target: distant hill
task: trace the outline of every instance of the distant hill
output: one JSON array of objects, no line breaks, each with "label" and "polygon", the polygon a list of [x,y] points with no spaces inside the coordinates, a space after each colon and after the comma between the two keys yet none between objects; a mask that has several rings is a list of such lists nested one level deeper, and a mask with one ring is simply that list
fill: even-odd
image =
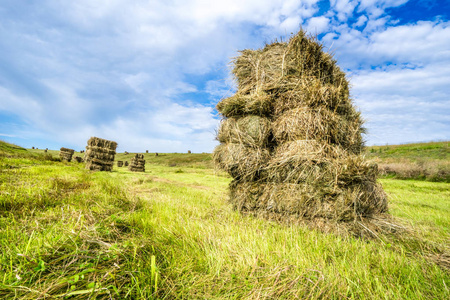
[{"label": "distant hill", "polygon": [[427,158],[427,159],[450,160],[450,141],[446,141],[442,142],[416,143],[396,145],[376,146],[367,147],[366,154],[369,157],[377,157],[382,159],[389,158],[403,158],[412,160],[423,159]]},{"label": "distant hill", "polygon": [[398,145],[374,146],[367,148],[365,154],[367,158],[371,159],[377,163],[382,176],[390,177],[400,179],[413,179],[435,181],[441,181],[450,182],[450,141],[443,142],[418,143]]},{"label": "distant hill", "polygon": [[28,151],[25,148],[0,140],[0,152],[12,154],[15,153],[25,153]]}]

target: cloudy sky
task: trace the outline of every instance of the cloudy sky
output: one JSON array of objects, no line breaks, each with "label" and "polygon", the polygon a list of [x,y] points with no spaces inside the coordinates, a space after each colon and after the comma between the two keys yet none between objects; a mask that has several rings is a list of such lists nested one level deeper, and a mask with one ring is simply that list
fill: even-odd
[{"label": "cloudy sky", "polygon": [[222,98],[235,92],[235,85],[230,73],[229,61],[240,49],[259,48],[276,39],[286,39],[301,27],[318,37],[328,51],[334,53],[339,65],[346,71],[352,84],[352,96],[367,121],[368,134],[366,139],[369,146],[432,140],[450,140],[450,0],[286,0],[282,1],[268,0],[96,0],[58,1],[0,0],[0,139],[28,147],[58,149],[63,146],[79,150],[84,148],[89,137],[96,136],[117,141],[120,151],[183,152],[210,152],[217,143],[214,139],[219,118],[213,106]]}]

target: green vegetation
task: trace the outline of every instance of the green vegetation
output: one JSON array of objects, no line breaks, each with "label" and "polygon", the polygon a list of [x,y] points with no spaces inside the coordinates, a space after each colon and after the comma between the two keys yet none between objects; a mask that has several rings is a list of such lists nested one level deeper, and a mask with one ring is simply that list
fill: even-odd
[{"label": "green vegetation", "polygon": [[[144,158],[146,162],[152,165],[161,165],[173,167],[188,166],[200,168],[213,168],[212,159],[211,154],[207,153],[194,153],[190,154],[172,153],[158,153],[158,156],[154,153],[144,153]],[[133,153],[126,154],[122,153],[118,153],[115,160],[130,161],[132,157],[134,157]]]},{"label": "green vegetation", "polygon": [[366,156],[378,163],[380,172],[385,178],[408,179],[450,182],[450,142],[437,142],[397,145],[375,146],[366,148]]},{"label": "green vegetation", "polygon": [[[212,170],[209,154],[146,154],[146,173],[131,173],[125,168],[114,168],[113,172],[91,172],[84,169],[83,164],[44,160],[40,150],[31,151],[5,149],[0,156],[0,299],[178,299],[291,299],[300,298],[427,299],[448,299],[450,295],[450,191],[450,183],[407,180],[381,179],[390,200],[390,210],[399,226],[397,232],[366,240],[319,232],[300,225],[288,225],[242,215],[232,210],[227,201],[228,175]],[[125,160],[133,155],[118,154],[117,159]]]},{"label": "green vegetation", "polygon": [[450,141],[443,142],[418,143],[410,144],[395,145],[377,146],[371,146],[366,149],[367,155],[369,157],[375,157],[383,159],[408,159],[412,161],[429,160],[450,160]]}]

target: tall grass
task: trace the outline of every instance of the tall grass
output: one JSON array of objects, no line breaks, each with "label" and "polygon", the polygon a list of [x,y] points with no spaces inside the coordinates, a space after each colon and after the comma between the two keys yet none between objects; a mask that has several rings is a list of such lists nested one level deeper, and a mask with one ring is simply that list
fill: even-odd
[{"label": "tall grass", "polygon": [[[449,299],[450,272],[446,263],[449,257],[450,184],[383,179],[382,183],[390,196],[392,213],[405,230],[371,240],[365,240],[319,232],[300,225],[282,224],[239,214],[227,203],[227,186],[231,179],[223,174],[217,174],[200,159],[196,162],[168,155],[158,163],[147,163],[145,173],[131,173],[125,168],[115,168],[113,172],[94,173],[84,170],[82,164],[39,161],[30,156],[30,164],[24,164],[21,158],[0,158],[0,166],[5,166],[5,161],[14,168],[0,167],[0,298],[9,299],[52,299],[56,298],[87,299],[290,299],[302,298],[345,299]],[[169,167],[169,159],[178,160],[177,166]]]},{"label": "tall grass", "polygon": [[450,151],[449,142],[434,142],[430,143],[425,143],[398,145],[375,146],[366,148],[366,156],[378,163],[381,175],[386,178],[425,180],[432,181],[440,181],[450,183]]}]

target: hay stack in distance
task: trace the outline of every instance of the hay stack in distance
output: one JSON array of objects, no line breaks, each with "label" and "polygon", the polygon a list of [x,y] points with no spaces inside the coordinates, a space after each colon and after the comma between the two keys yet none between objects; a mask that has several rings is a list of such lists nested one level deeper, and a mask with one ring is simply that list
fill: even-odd
[{"label": "hay stack in distance", "polygon": [[59,154],[61,161],[66,161],[70,162],[72,159],[72,155],[74,154],[74,150],[72,149],[62,147],[61,149],[60,147],[60,154]]},{"label": "hay stack in distance", "polygon": [[237,79],[238,87],[236,94],[219,102],[216,107],[223,117],[217,137],[221,144],[214,149],[213,158],[216,166],[230,174],[235,179],[230,185],[230,200],[235,208],[243,212],[266,216],[272,218],[313,220],[317,218],[340,221],[350,221],[365,217],[369,218],[387,211],[386,195],[380,185],[376,183],[377,166],[366,163],[361,155],[364,143],[361,135],[364,131],[362,118],[354,106],[349,94],[349,82],[330,54],[323,52],[322,46],[315,40],[306,36],[303,30],[285,43],[274,43],[257,50],[243,50],[233,62],[234,66],[233,73]]},{"label": "hay stack in distance", "polygon": [[122,167],[123,165],[123,161],[117,161],[117,165],[118,167]]},{"label": "hay stack in distance", "polygon": [[83,158],[79,156],[76,156],[75,158],[76,162],[81,163],[83,160]]},{"label": "hay stack in distance", "polygon": [[100,171],[111,171],[113,168],[114,159],[116,152],[117,144],[116,142],[103,139],[95,137],[91,137],[87,142],[86,150],[85,154],[84,159],[86,163],[86,169]]},{"label": "hay stack in distance", "polygon": [[144,155],[142,154],[135,154],[135,155],[131,160],[131,162],[129,166],[128,167],[129,170],[135,172],[145,172],[145,164]]},{"label": "hay stack in distance", "polygon": [[129,162],[127,161],[125,161],[124,164],[125,167],[129,166]]}]

